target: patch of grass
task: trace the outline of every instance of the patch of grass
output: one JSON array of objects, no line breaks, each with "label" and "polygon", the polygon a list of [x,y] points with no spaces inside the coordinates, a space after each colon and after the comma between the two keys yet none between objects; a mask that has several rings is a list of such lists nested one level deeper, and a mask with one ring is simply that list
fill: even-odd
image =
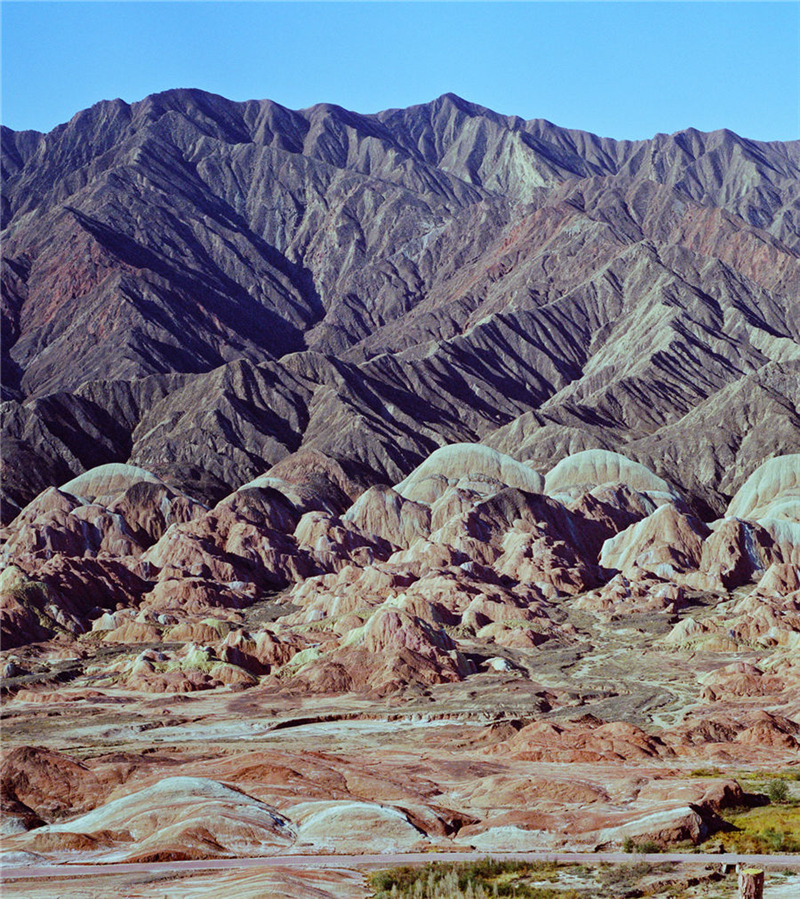
[{"label": "patch of grass", "polygon": [[714,834],[713,842],[721,843],[725,851],[762,853],[781,852],[800,852],[800,806],[792,805],[773,805],[744,810],[733,810],[723,813],[723,817],[735,828],[732,832]]},{"label": "patch of grass", "polygon": [[403,866],[374,873],[369,880],[375,899],[492,899],[496,897],[515,897],[519,899],[583,899],[588,896],[581,890],[541,886],[542,879],[556,884],[560,871],[574,868],[549,862],[527,862],[504,861],[487,858],[475,862],[451,863],[431,863],[421,867]]},{"label": "patch of grass", "polygon": [[750,780],[764,782],[768,782],[774,780],[794,781],[795,782],[800,781],[800,770],[795,767],[776,771],[754,770],[756,771],[739,772],[735,775],[737,780]]},{"label": "patch of grass", "polygon": [[658,843],[651,840],[647,840],[639,842],[635,841],[632,837],[629,836],[624,839],[622,847],[624,852],[629,853],[635,853],[646,854],[657,853],[663,851],[663,847]]}]

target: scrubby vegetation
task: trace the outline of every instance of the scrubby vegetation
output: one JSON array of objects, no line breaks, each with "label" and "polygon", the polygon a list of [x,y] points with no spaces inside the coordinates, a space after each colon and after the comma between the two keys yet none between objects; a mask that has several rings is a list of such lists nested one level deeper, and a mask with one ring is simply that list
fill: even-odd
[{"label": "scrubby vegetation", "polygon": [[588,899],[589,893],[579,889],[562,889],[543,885],[543,881],[557,883],[560,873],[579,867],[546,862],[532,863],[496,860],[488,858],[476,862],[458,863],[431,863],[422,868],[405,866],[375,873],[370,880],[376,899],[461,899],[491,899],[509,896],[518,899]]},{"label": "scrubby vegetation", "polygon": [[[791,794],[790,784],[800,782],[800,771],[796,768],[786,768],[788,769],[766,771],[762,770],[748,771],[736,775],[736,779],[740,782],[745,789],[762,791],[767,793],[772,801],[785,801]],[[776,790],[782,798],[773,798],[770,792]]]},{"label": "scrubby vegetation", "polygon": [[654,872],[654,866],[647,862],[637,862],[637,863],[618,865],[602,865],[599,873],[598,880],[603,887],[617,891],[621,889],[633,887],[639,880]]},{"label": "scrubby vegetation", "polygon": [[735,829],[726,833],[715,834],[714,842],[721,844],[725,851],[761,853],[780,852],[800,852],[800,805],[794,803],[772,804],[753,809],[739,810],[735,809],[723,814],[725,818]]},{"label": "scrubby vegetation", "polygon": [[781,770],[754,770],[733,772],[724,770],[718,767],[702,767],[690,770],[690,776],[700,778],[733,778],[738,781],[749,790],[759,788],[773,781],[779,780],[787,783],[800,782],[800,771],[796,768],[788,768]]},{"label": "scrubby vegetation", "polygon": [[786,780],[776,778],[769,781],[766,787],[766,793],[772,803],[783,803],[788,799],[789,793],[788,784]]},{"label": "scrubby vegetation", "polygon": [[751,771],[737,777],[747,790],[753,790],[767,794],[769,804],[754,808],[730,809],[722,815],[734,829],[730,832],[717,834],[714,838],[727,851],[766,853],[775,852],[800,852],[800,800],[796,799],[797,788],[793,786],[800,778],[800,772],[795,769],[773,771]]},{"label": "scrubby vegetation", "polygon": [[661,852],[663,849],[662,845],[652,840],[646,840],[637,842],[630,837],[626,837],[623,842],[623,852],[632,853],[648,854]]},{"label": "scrubby vegetation", "polygon": [[790,782],[794,781],[796,782],[800,781],[800,770],[794,767],[778,770],[758,770],[750,771],[737,775],[737,779],[742,780],[750,780],[763,781],[773,779],[778,779]]},{"label": "scrubby vegetation", "polygon": [[691,777],[707,778],[716,777],[727,777],[728,775],[723,772],[719,767],[713,767],[709,768],[705,767],[694,769],[689,773]]},{"label": "scrubby vegetation", "polygon": [[[600,896],[677,896],[688,883],[698,884],[713,877],[709,874],[702,874],[689,881],[675,878],[676,865],[672,864],[656,864],[640,861],[622,865],[602,863],[596,866],[534,862],[501,861],[487,858],[476,862],[464,863],[432,863],[422,867],[405,866],[375,873],[370,878],[374,899],[493,899],[497,897],[515,897],[519,899],[596,899]],[[718,873],[712,879],[720,879]]]}]

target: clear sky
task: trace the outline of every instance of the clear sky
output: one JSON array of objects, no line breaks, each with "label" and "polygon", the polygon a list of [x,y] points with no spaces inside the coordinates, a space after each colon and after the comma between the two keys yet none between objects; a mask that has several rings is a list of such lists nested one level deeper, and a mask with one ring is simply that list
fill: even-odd
[{"label": "clear sky", "polygon": [[236,100],[269,98],[295,109],[326,101],[365,113],[423,102],[449,91],[505,114],[546,118],[558,124],[617,138],[642,138],[691,126],[705,131],[724,127],[761,140],[800,138],[800,2],[345,2],[25,2],[2,0],[2,122],[12,128],[48,130],[97,101],[119,97],[129,102],[172,87],[198,87]]}]

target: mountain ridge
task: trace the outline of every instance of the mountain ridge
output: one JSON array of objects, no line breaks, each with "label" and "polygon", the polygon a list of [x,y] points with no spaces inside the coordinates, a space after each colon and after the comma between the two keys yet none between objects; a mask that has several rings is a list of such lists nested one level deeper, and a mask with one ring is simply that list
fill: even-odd
[{"label": "mountain ridge", "polygon": [[[10,469],[5,520],[43,488],[100,461],[160,462],[160,475],[189,464],[205,487],[233,488],[301,448],[314,448],[351,467],[365,483],[397,481],[442,442],[497,439],[512,453],[508,428],[523,415],[540,424],[523,445],[532,463],[545,470],[570,443],[663,446],[662,430],[680,444],[680,420],[769,364],[791,371],[800,359],[800,314],[795,299],[800,279],[800,143],[750,141],[724,129],[706,134],[690,129],[641,141],[616,141],[539,120],[504,116],[448,93],[427,104],[363,115],[326,103],[294,111],[272,101],[231,101],[196,89],[176,89],[135,102],[102,101],[45,135],[3,128],[3,420],[7,442],[27,473]],[[256,366],[222,390],[208,426],[215,453],[174,438],[174,459],[146,441],[175,423],[155,421],[177,375],[183,397],[200,402],[213,371],[241,360]],[[315,352],[346,367],[328,369],[308,357],[312,377],[289,404],[306,410],[294,424],[248,398],[266,364],[271,383],[296,383],[282,361]],[[718,512],[740,481],[725,487],[718,461],[700,479],[680,449],[671,445],[647,463]],[[794,451],[795,400],[787,386],[775,401],[788,417],[754,455],[733,465],[742,477],[769,454]],[[141,379],[154,378],[161,398],[138,409],[135,421],[116,404]],[[97,432],[114,436],[89,446],[80,431]]]},{"label": "mountain ridge", "polygon": [[[2,329],[2,520],[0,530],[0,687],[8,704],[0,772],[4,865],[121,860],[137,861],[296,852],[505,851],[690,845],[757,852],[777,846],[759,814],[766,797],[718,777],[717,767],[784,776],[800,748],[800,201],[796,148],[692,131],[627,143],[501,115],[447,95],[429,104],[365,116],[326,103],[299,111],[185,90],[88,109],[49,135],[3,133]],[[312,883],[300,869],[275,884],[275,895],[364,895],[363,878]],[[580,877],[592,896],[624,882],[604,872]],[[646,889],[674,894],[674,875]],[[251,894],[265,893],[260,871]]]}]

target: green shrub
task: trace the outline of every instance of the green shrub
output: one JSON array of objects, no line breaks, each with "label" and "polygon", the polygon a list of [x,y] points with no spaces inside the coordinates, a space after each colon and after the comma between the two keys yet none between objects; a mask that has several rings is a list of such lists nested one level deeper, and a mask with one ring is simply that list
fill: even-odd
[{"label": "green shrub", "polygon": [[771,802],[776,804],[786,802],[789,792],[788,785],[785,779],[776,778],[769,781],[766,787],[766,792]]},{"label": "green shrub", "polygon": [[622,848],[625,853],[639,853],[644,854],[657,853],[662,851],[662,847],[657,843],[651,840],[647,840],[640,842],[636,842],[629,836],[623,840]]},{"label": "green shrub", "polygon": [[643,854],[648,854],[661,852],[662,847],[657,843],[651,840],[646,840],[636,845],[634,851]]}]

